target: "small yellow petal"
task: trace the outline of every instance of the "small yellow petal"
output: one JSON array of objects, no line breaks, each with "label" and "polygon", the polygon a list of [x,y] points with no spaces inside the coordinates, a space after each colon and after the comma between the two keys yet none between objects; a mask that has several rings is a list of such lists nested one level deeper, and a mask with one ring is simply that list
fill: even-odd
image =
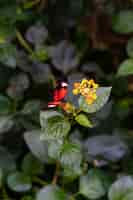
[{"label": "small yellow petal", "polygon": [[73,89],[72,92],[74,95],[78,95],[79,94],[79,90],[77,89]]}]

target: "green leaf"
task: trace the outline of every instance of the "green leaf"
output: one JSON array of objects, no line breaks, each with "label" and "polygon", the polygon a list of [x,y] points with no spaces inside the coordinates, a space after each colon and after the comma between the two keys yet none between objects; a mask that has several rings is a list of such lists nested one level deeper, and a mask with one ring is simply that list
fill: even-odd
[{"label": "green leaf", "polygon": [[93,169],[91,170],[89,170],[88,174],[80,177],[80,187],[79,191],[80,193],[81,194],[87,198],[91,200],[91,199],[93,200],[94,199],[98,199],[104,196],[106,192],[106,188],[107,189],[105,185],[104,186],[104,181],[100,173],[101,173],[100,171]]},{"label": "green leaf", "polygon": [[37,157],[41,162],[47,162],[48,160],[48,146],[47,148],[48,144],[47,145],[46,141],[41,141],[40,139],[41,131],[39,130],[32,130],[34,131],[29,131],[28,133],[28,131],[24,133],[24,138],[30,150],[36,158]]},{"label": "green leaf", "polygon": [[62,146],[62,148],[60,156],[60,160],[61,164],[65,167],[69,167],[74,169],[75,168],[79,168],[81,164],[82,159],[82,155],[80,145],[75,143],[65,142]]},{"label": "green leaf", "polygon": [[16,169],[16,164],[12,154],[9,153],[11,152],[9,152],[2,146],[0,146],[0,167],[3,171],[5,174],[13,171]]},{"label": "green leaf", "polygon": [[70,182],[75,180],[77,177],[81,176],[82,172],[82,170],[80,166],[75,165],[75,167],[74,168],[70,167],[66,166],[68,167],[63,167],[63,170],[62,175],[64,178],[64,182],[67,181],[65,182]]},{"label": "green leaf", "polygon": [[7,179],[7,183],[9,188],[14,191],[17,192],[25,192],[30,190],[32,186],[31,180],[29,176],[27,176],[24,174],[20,172],[15,172],[11,174],[10,174]]},{"label": "green leaf", "polygon": [[133,31],[133,14],[132,10],[123,10],[121,11],[114,16],[112,22],[112,29],[116,32],[125,34],[132,33]]},{"label": "green leaf", "polygon": [[45,187],[40,190],[37,194],[36,200],[45,200],[43,199],[48,200],[68,200],[67,196],[58,186],[54,185],[49,185]]},{"label": "green leaf", "polygon": [[6,132],[10,131],[13,127],[15,122],[12,118],[12,116],[0,116],[0,134],[6,133]]},{"label": "green leaf", "polygon": [[100,110],[107,102],[109,98],[111,91],[111,87],[101,87],[97,89],[97,98],[94,103],[90,105],[86,103],[85,98],[82,96],[80,96],[79,101],[79,106],[81,110],[87,113],[94,113]]},{"label": "green leaf", "polygon": [[1,95],[0,96],[0,115],[4,115],[8,114],[11,110],[11,102],[8,98],[8,97]]},{"label": "green leaf", "polygon": [[109,200],[132,200],[133,198],[133,178],[130,176],[125,176],[121,177],[113,183],[109,190],[108,196]]},{"label": "green leaf", "polygon": [[61,142],[56,140],[54,141],[50,141],[48,148],[48,153],[49,157],[55,160],[60,158],[60,154],[62,149],[63,142]]},{"label": "green leaf", "polygon": [[22,114],[27,115],[31,115],[38,114],[40,112],[41,106],[41,104],[42,106],[41,101],[37,100],[29,100],[31,101],[27,101],[24,106],[22,110]]},{"label": "green leaf", "polygon": [[22,168],[21,166],[23,173],[24,171],[24,174],[31,176],[38,175],[42,173],[43,173],[43,168],[44,170],[43,164],[36,158],[31,154],[29,152],[24,158],[22,164]]},{"label": "green leaf", "polygon": [[0,189],[2,187],[3,183],[3,171],[0,167]]},{"label": "green leaf", "polygon": [[1,45],[0,48],[0,61],[4,64],[12,68],[15,68],[16,66],[16,50],[15,46],[9,44],[7,45]]},{"label": "green leaf", "polygon": [[79,124],[82,126],[87,127],[91,127],[89,128],[93,127],[92,123],[91,122],[85,114],[80,114],[76,116],[75,119],[78,123]]},{"label": "green leaf", "polygon": [[124,76],[133,75],[133,59],[128,59],[123,62],[121,64],[118,70],[117,75],[118,76]]},{"label": "green leaf", "polygon": [[15,35],[15,27],[13,26],[14,25],[6,21],[6,23],[2,23],[4,22],[0,20],[0,44],[6,44],[6,43],[11,37]]},{"label": "green leaf", "polygon": [[34,52],[32,53],[30,57],[32,61],[33,60],[36,61],[37,60],[41,62],[47,61],[49,57],[48,54],[49,53],[45,50],[47,49],[41,48],[39,49],[38,49]]},{"label": "green leaf", "polygon": [[41,139],[46,140],[54,140],[56,139],[61,140],[67,136],[70,130],[70,124],[66,117],[64,115],[58,112],[54,111],[43,111],[45,112],[41,112],[40,117],[40,121],[42,129],[43,135],[42,133]]},{"label": "green leaf", "polygon": [[127,44],[126,49],[127,53],[130,58],[133,58],[133,38],[129,39],[129,40]]}]

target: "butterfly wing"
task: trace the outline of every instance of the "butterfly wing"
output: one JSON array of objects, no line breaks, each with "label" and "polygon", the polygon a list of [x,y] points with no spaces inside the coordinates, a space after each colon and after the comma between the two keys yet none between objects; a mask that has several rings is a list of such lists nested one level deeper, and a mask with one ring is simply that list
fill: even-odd
[{"label": "butterfly wing", "polygon": [[59,88],[61,89],[56,89],[54,92],[54,96],[53,97],[54,101],[60,101],[64,99],[67,94],[67,88]]}]

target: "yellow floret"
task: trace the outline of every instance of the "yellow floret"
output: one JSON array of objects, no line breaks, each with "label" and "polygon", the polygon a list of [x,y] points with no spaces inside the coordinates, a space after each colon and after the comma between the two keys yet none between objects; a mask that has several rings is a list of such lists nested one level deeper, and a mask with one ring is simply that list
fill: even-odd
[{"label": "yellow floret", "polygon": [[85,97],[86,101],[88,104],[92,104],[96,99],[97,98],[96,91],[99,86],[99,85],[95,83],[93,79],[88,80],[84,79],[80,82],[82,83],[79,82],[75,82],[74,85],[73,94],[76,95],[80,94]]}]

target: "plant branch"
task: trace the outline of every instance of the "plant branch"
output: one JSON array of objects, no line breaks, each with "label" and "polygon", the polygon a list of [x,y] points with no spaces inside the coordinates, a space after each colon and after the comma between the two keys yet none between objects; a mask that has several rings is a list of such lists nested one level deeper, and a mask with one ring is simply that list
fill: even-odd
[{"label": "plant branch", "polygon": [[34,176],[33,181],[39,184],[44,186],[48,184],[48,183],[41,179],[37,177],[35,177]]},{"label": "plant branch", "polygon": [[57,160],[56,165],[56,167],[54,176],[52,182],[52,184],[56,184],[60,173],[60,164]]},{"label": "plant branch", "polygon": [[23,37],[20,31],[18,30],[16,30],[16,36],[18,40],[21,45],[22,46],[23,46],[28,53],[32,54],[33,52],[32,48],[30,46],[27,42]]}]

